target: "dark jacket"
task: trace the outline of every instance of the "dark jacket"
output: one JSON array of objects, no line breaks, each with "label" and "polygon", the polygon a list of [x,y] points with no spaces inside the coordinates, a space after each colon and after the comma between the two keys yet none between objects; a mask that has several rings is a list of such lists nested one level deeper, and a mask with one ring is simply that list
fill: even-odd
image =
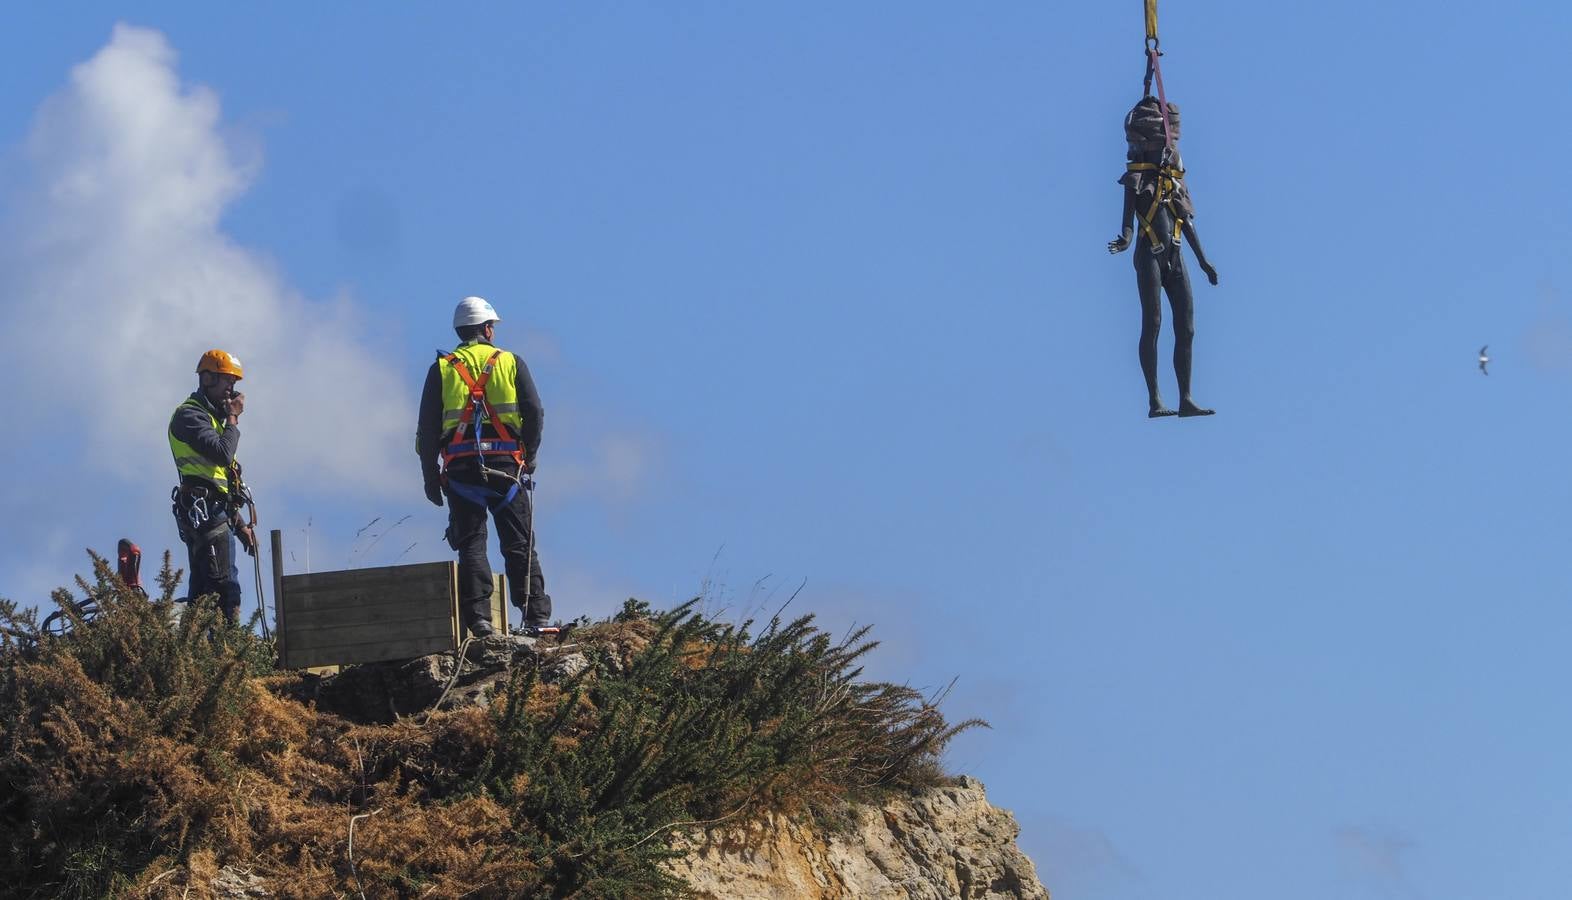
[{"label": "dark jacket", "polygon": [[[174,412],[169,429],[171,435],[189,445],[205,458],[217,464],[228,466],[233,464],[241,435],[238,425],[228,425],[221,432],[214,428],[211,420],[216,417],[221,423],[226,417],[224,411],[217,409],[201,391],[191,393],[190,398],[199,402],[201,409],[184,403]],[[181,482],[206,484],[219,489],[206,479],[184,476]]]},{"label": "dark jacket", "polygon": [[[424,482],[429,484],[437,480],[441,471],[440,455],[442,448],[452,439],[452,432],[442,430],[443,408],[440,367],[439,362],[433,362],[426,377],[419,406],[416,440],[416,450]],[[535,385],[523,358],[514,353],[517,363],[515,384],[522,424],[521,433],[515,436],[523,447],[525,460],[533,465],[542,439],[544,410]],[[454,469],[460,471],[476,468],[477,462],[473,457],[454,460]],[[482,426],[481,439],[498,437],[495,428],[488,422]]]}]

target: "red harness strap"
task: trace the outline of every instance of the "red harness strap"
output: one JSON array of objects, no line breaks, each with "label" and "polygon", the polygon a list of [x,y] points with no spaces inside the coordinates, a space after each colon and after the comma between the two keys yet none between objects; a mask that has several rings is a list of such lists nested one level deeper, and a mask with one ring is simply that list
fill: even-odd
[{"label": "red harness strap", "polygon": [[[486,360],[479,378],[473,376],[462,359],[453,353],[443,357],[469,389],[470,401],[461,411],[458,425],[452,438],[443,449],[443,463],[444,473],[452,459],[470,456],[482,456],[488,453],[510,455],[522,470],[524,464],[522,448],[491,406],[485,395],[485,389],[493,370],[494,364],[503,351],[497,350]],[[488,449],[489,442],[480,440],[480,424],[474,421],[477,406],[483,411],[484,417],[492,423],[498,434],[499,442],[505,446]],[[473,423],[474,439],[466,444],[465,435]]]}]

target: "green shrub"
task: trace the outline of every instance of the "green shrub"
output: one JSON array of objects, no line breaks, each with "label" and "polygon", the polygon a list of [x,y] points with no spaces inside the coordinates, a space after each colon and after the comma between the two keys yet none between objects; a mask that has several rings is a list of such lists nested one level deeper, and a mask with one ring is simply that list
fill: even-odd
[{"label": "green shrub", "polygon": [[[530,824],[514,834],[560,896],[586,890],[596,897],[662,896],[680,888],[658,865],[673,854],[664,838],[672,829],[737,821],[767,809],[834,810],[849,800],[871,799],[882,790],[927,786],[940,780],[938,757],[949,740],[981,720],[948,726],[934,705],[906,686],[860,682],[859,659],[875,647],[862,628],[838,643],[812,626],[811,615],[786,623],[773,619],[757,637],[749,636],[750,622],[735,626],[704,620],[690,602],[653,620],[654,635],[623,671],[605,656],[568,689],[549,716],[529,714],[537,683],[534,670],[518,671],[497,714],[498,744],[471,782],[515,810],[515,821]],[[648,610],[632,601],[613,621],[638,623]]]},{"label": "green shrub", "polygon": [[[674,833],[710,826],[742,825],[770,810],[844,823],[848,803],[939,783],[941,750],[956,734],[981,722],[947,725],[932,699],[901,685],[864,682],[859,661],[875,647],[864,628],[837,642],[813,626],[811,617],[769,621],[762,630],[704,619],[691,602],[664,614],[632,600],[610,621],[582,624],[571,640],[592,664],[567,683],[547,684],[536,667],[519,667],[487,710],[469,708],[381,725],[351,723],[301,702],[309,679],[297,673],[270,674],[274,649],[203,601],[173,625],[170,616],[178,576],[165,556],[156,599],[120,585],[104,561],[94,556],[94,583],[78,582],[83,594],[98,597],[99,613],[62,636],[40,634],[32,614],[0,600],[0,785],[0,881],[14,897],[206,895],[219,865],[235,863],[261,875],[280,896],[366,896],[652,898],[681,896],[685,887],[664,869]],[[358,822],[352,858],[347,841],[350,822]]]},{"label": "green shrub", "polygon": [[[97,599],[98,615],[84,620],[63,588],[53,596],[72,624],[63,636],[38,632],[32,613],[21,614],[12,603],[0,604],[0,624],[13,638],[0,649],[0,781],[12,789],[0,795],[0,829],[7,851],[0,861],[0,882],[36,896],[104,896],[125,880],[125,873],[166,850],[200,842],[210,806],[237,774],[230,753],[251,697],[250,678],[266,672],[272,649],[242,628],[228,624],[208,598],[203,598],[173,627],[170,620],[179,573],[170,569],[167,553],[158,580],[163,592],[154,600],[120,582],[104,559],[93,554],[94,582],[77,579],[83,596]],[[204,777],[189,778],[188,767]]]}]

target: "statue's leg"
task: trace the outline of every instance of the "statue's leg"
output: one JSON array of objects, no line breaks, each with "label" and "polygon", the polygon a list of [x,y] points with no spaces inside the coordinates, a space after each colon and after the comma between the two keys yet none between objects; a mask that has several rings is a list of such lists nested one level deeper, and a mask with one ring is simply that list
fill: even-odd
[{"label": "statue's leg", "polygon": [[1164,266],[1162,274],[1163,286],[1168,298],[1174,321],[1174,343],[1173,362],[1180,393],[1180,404],[1178,415],[1186,417],[1212,415],[1214,410],[1200,407],[1194,400],[1191,393],[1192,355],[1195,331],[1193,294],[1185,265],[1180,255],[1181,248],[1176,242],[1171,249],[1172,257]]},{"label": "statue's leg", "polygon": [[1158,385],[1158,339],[1162,322],[1161,294],[1162,282],[1159,259],[1152,253],[1144,235],[1137,243],[1132,255],[1136,272],[1142,311],[1141,329],[1138,347],[1139,359],[1149,396],[1149,417],[1172,416],[1175,412],[1163,406]]}]

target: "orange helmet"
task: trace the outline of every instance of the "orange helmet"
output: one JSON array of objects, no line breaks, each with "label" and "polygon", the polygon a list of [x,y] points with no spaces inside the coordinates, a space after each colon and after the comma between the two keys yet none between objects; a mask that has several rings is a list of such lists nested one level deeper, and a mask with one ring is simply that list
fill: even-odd
[{"label": "orange helmet", "polygon": [[199,361],[196,373],[211,372],[232,375],[238,380],[243,379],[243,372],[240,360],[224,350],[218,349],[212,349],[203,354]]}]

